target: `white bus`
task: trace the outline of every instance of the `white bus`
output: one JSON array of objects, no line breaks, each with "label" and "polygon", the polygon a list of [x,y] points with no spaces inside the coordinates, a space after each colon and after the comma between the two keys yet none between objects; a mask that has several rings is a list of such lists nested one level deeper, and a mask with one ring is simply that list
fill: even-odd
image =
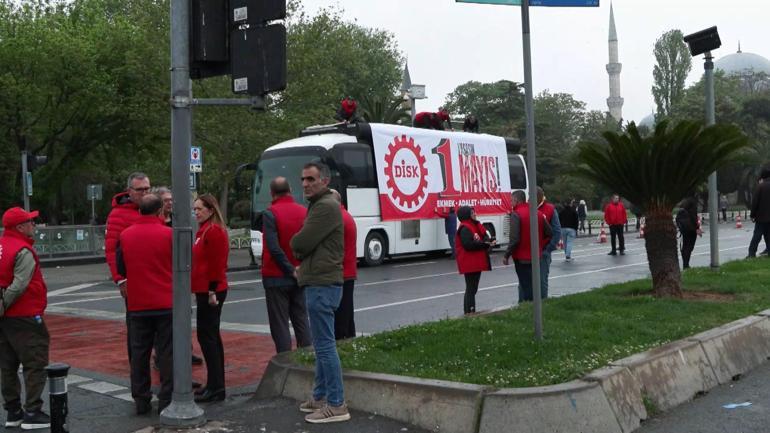
[{"label": "white bus", "polygon": [[[269,184],[274,177],[283,176],[289,180],[295,200],[299,203],[305,203],[300,180],[302,167],[308,162],[319,161],[329,166],[331,171],[330,187],[339,191],[346,207],[355,220],[357,228],[357,257],[369,266],[380,265],[385,258],[408,254],[442,252],[450,248],[445,230],[444,219],[440,218],[394,221],[383,221],[380,209],[380,197],[378,191],[377,165],[385,162],[376,161],[371,130],[376,124],[357,123],[310,127],[302,131],[300,137],[277,144],[266,149],[256,162],[242,167],[256,171],[251,192],[252,236],[251,248],[255,259],[260,259],[262,252],[262,235],[260,231],[260,215],[271,203]],[[518,140],[495,137],[498,144],[507,148],[500,153],[507,155],[511,190],[527,190],[527,176],[524,158],[519,154],[520,144]],[[509,241],[509,216],[503,212],[495,215],[480,215],[479,219],[500,245]],[[469,134],[461,132],[441,131],[447,137],[462,140],[463,136],[467,139]],[[379,125],[378,128],[391,127],[405,130],[424,131],[399,126]]]}]

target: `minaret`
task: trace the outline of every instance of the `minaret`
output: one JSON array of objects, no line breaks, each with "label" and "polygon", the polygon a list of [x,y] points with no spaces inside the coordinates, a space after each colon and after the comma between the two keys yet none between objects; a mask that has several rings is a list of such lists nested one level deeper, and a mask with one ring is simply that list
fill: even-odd
[{"label": "minaret", "polygon": [[403,105],[406,109],[411,110],[412,106],[412,101],[409,96],[409,93],[412,85],[409,71],[408,66],[408,60],[405,64],[402,74],[402,82],[400,88],[401,95],[404,100]]},{"label": "minaret", "polygon": [[619,122],[622,120],[622,108],[624,100],[621,96],[620,87],[620,74],[622,67],[618,57],[618,41],[615,24],[613,8],[611,2],[610,9],[609,37],[608,41],[609,49],[609,62],[606,67],[609,77],[609,84],[610,96],[607,100],[607,104],[611,115]]}]

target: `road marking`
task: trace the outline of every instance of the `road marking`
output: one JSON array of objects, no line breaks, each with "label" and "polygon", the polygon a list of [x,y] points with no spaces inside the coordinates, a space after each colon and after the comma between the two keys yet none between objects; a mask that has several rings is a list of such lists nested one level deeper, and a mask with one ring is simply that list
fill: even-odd
[{"label": "road marking", "polygon": [[103,319],[121,321],[125,320],[125,313],[121,313],[109,311],[87,309],[55,306],[49,306],[46,310],[47,313],[55,313],[87,318]]},{"label": "road marking", "polygon": [[78,303],[93,302],[104,300],[122,299],[122,296],[118,295],[116,296],[112,296],[97,298],[83,299],[79,300],[67,301],[60,302],[49,304],[49,306],[56,306],[72,304]]},{"label": "road marking", "polygon": [[228,282],[229,287],[230,286],[237,286],[249,284],[260,283],[263,281],[260,279],[254,279],[252,280],[245,280],[234,282]]},{"label": "road marking", "polygon": [[124,386],[114,384],[107,382],[97,381],[94,382],[78,385],[78,388],[99,393],[102,394],[106,394],[118,391],[122,391],[128,389]]},{"label": "road marking", "polygon": [[74,385],[80,383],[89,382],[93,380],[92,378],[85,377],[73,374],[69,374],[66,380],[68,385]]},{"label": "road marking", "polygon": [[427,261],[429,262],[424,262],[412,263],[396,265],[392,266],[394,268],[408,267],[419,266],[438,263],[434,261]]},{"label": "road marking", "polygon": [[48,292],[48,297],[54,296],[58,296],[77,291],[83,289],[89,288],[103,283],[101,282],[96,282],[92,283],[86,283],[68,287],[63,288]]}]

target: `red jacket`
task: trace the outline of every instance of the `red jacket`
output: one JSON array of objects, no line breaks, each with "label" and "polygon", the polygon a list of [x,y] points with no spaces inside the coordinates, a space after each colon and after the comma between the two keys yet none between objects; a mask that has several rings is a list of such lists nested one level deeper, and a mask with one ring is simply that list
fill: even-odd
[{"label": "red jacket", "polygon": [[121,192],[114,196],[112,202],[112,210],[108,216],[106,224],[105,245],[105,252],[106,258],[111,274],[113,281],[116,282],[125,278],[117,271],[115,252],[121,233],[128,227],[135,223],[141,217],[137,205],[131,201],[128,192]]},{"label": "red jacket", "polygon": [[455,251],[457,264],[459,273],[464,274],[491,270],[491,265],[488,253],[488,249],[466,250],[462,245],[460,233],[463,227],[469,230],[477,241],[483,241],[487,233],[482,223],[468,219],[460,222],[460,227],[455,235]]},{"label": "red jacket", "polygon": [[163,220],[153,215],[140,215],[139,219],[130,227],[126,228],[120,235],[120,248],[127,278],[126,287],[126,294],[128,312],[171,309],[173,296],[172,283],[172,229],[164,224]]},{"label": "red jacket", "polygon": [[[268,210],[274,215],[277,235],[279,244],[290,263],[296,267],[300,262],[294,256],[290,246],[290,240],[302,228],[307,212],[307,208],[296,203],[291,195],[287,195],[274,199]],[[266,243],[263,242],[262,257],[262,266],[261,273],[263,277],[287,277],[278,265],[268,249]]]},{"label": "red jacket", "polygon": [[5,312],[6,317],[31,317],[43,314],[47,305],[47,288],[41,272],[39,259],[33,247],[34,240],[27,237],[14,229],[6,228],[0,240],[0,287],[8,287],[14,279],[14,268],[17,254],[23,249],[28,249],[33,255],[36,265],[30,283],[24,292]]},{"label": "red jacket", "polygon": [[[548,223],[552,225],[552,220],[553,216],[556,211],[555,206],[551,203],[545,201],[538,207],[538,211],[544,214]],[[546,237],[546,243],[550,242],[552,237]]]},{"label": "red jacket", "polygon": [[[514,207],[513,212],[519,217],[519,241],[512,252],[511,257],[516,260],[528,261],[532,261],[531,254],[530,221],[529,216],[529,207],[527,203],[519,203]],[[547,241],[544,228],[547,223],[546,215],[542,212],[537,210],[538,220],[539,246],[539,253],[541,256]]]},{"label": "red jacket", "polygon": [[229,242],[227,232],[219,225],[206,221],[198,230],[193,247],[191,284],[193,293],[206,293],[209,289],[209,283],[214,281],[218,283],[216,287],[216,292],[225,291],[228,287],[226,274],[229,251]]},{"label": "red jacket", "polygon": [[357,253],[356,249],[357,235],[357,230],[355,222],[353,218],[345,208],[345,207],[341,205],[341,210],[343,222],[344,236],[343,280],[355,280],[357,276]]},{"label": "red jacket", "polygon": [[604,218],[605,222],[609,225],[622,225],[627,222],[627,218],[626,209],[620,200],[617,204],[611,202],[605,207],[604,214]]}]

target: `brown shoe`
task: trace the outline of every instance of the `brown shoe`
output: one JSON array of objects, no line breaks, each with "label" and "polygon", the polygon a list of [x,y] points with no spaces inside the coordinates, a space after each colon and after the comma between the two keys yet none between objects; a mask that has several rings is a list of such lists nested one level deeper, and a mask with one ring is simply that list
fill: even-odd
[{"label": "brown shoe", "polygon": [[329,423],[346,421],[351,418],[350,414],[346,405],[344,404],[338,407],[326,405],[322,408],[310,414],[305,417],[306,422],[317,424],[322,423]]},{"label": "brown shoe", "polygon": [[311,397],[310,399],[306,401],[301,403],[299,407],[300,411],[306,413],[312,413],[323,408],[327,403],[325,399],[315,400]]}]

